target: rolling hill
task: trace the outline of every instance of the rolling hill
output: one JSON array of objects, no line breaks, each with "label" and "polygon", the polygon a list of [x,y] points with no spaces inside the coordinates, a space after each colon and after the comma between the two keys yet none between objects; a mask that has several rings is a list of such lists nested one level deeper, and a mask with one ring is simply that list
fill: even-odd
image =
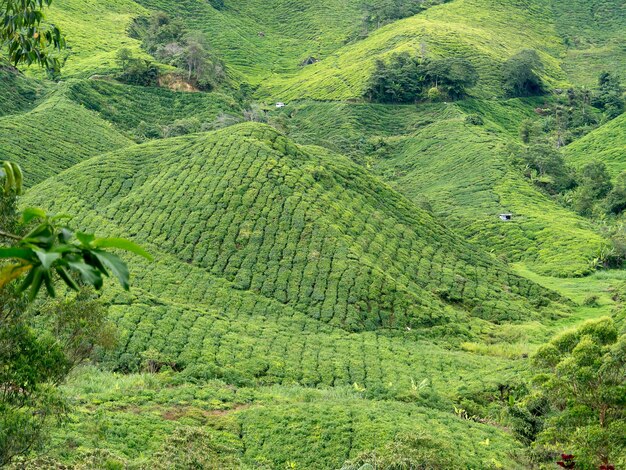
[{"label": "rolling hill", "polygon": [[[521,144],[520,127],[527,119],[551,127],[542,110],[568,94],[507,99],[501,87],[501,65],[521,49],[536,49],[546,67],[541,76],[549,88],[592,87],[600,70],[626,71],[623,42],[626,13],[621,0],[453,0],[426,8],[416,15],[375,25],[364,23],[365,9],[384,1],[306,0],[54,0],[48,16],[66,32],[71,49],[59,80],[52,81],[37,70],[0,69],[0,153],[24,167],[27,190],[19,204],[75,215],[72,224],[90,232],[132,239],[154,254],[154,262],[129,258],[133,289],[128,293],[108,283],[101,300],[118,332],[114,348],[95,351],[92,364],[79,368],[62,389],[73,405],[69,420],[52,431],[52,443],[24,468],[130,468],[321,469],[366,470],[344,463],[364,455],[372,461],[388,452],[417,453],[428,468],[529,468],[537,462],[551,466],[557,447],[542,456],[526,445],[530,417],[513,416],[531,391],[529,356],[552,335],[588,319],[622,314],[626,279],[621,269],[598,270],[598,260],[610,245],[593,220],[576,215],[560,198],[537,189],[511,161],[511,144]],[[222,59],[230,80],[210,92],[184,92],[118,83],[115,56],[122,47],[152,61],[131,32],[132,21],[163,10],[207,38],[211,53]],[[363,92],[376,60],[400,52],[469,59],[481,76],[465,100],[394,105],[365,102]],[[592,160],[605,161],[613,178],[625,170],[624,115],[600,125],[562,150],[566,161],[578,168]]]},{"label": "rolling hill", "polygon": [[[430,437],[433,426],[445,434],[461,428],[496,446],[489,453],[472,438],[476,450],[459,460],[466,465],[491,459],[501,462],[515,446],[507,436],[484,425],[462,421],[447,412],[452,401],[471,399],[523,371],[515,361],[501,357],[482,357],[452,346],[466,340],[479,340],[486,334],[503,342],[540,322],[548,323],[567,311],[558,295],[512,273],[507,267],[440,225],[429,212],[421,209],[346,158],[318,147],[300,146],[268,126],[250,123],[212,132],[150,142],[88,159],[32,188],[25,202],[81,215],[81,224],[99,232],[132,237],[150,249],[158,262],[134,264],[136,290],[131,294],[114,294],[109,298],[110,314],[120,331],[118,348],[102,357],[103,362],[119,372],[139,371],[144,355],[154,351],[192,381],[219,380],[241,387],[278,386],[319,387],[363,387],[367,394],[303,404],[298,400],[269,406],[256,399],[227,418],[246,432],[227,436],[246,464],[264,459],[272,467],[292,462],[333,468],[362,451],[369,450],[382,430],[391,437],[403,429],[420,429]],[[116,394],[106,418],[134,433],[121,440],[113,435],[105,439],[118,458],[138,460],[141,452],[164,440],[171,426],[163,417],[115,411],[121,399]],[[86,445],[83,424],[92,420],[88,414],[62,434],[64,438]],[[423,413],[413,405],[384,405],[370,399],[401,399],[425,405]],[[276,434],[277,426],[296,426],[301,430],[288,435]],[[328,445],[307,436],[322,428]],[[294,455],[293,450],[307,441],[307,452]],[[381,425],[366,426],[362,412]],[[325,424],[318,424],[319,412],[331,415]],[[192,392],[200,397],[211,391],[204,386]],[[207,407],[196,400],[186,412]],[[441,401],[441,412],[433,411],[431,400]],[[221,421],[209,420],[209,429],[220,429]],[[415,382],[429,384],[421,393]],[[272,391],[280,403],[283,390]],[[353,429],[348,435],[340,422]]]}]

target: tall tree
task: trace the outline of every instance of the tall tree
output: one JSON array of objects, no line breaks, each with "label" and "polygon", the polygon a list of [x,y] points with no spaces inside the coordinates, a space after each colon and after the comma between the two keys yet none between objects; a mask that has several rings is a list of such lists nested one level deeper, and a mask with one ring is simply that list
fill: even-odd
[{"label": "tall tree", "polygon": [[564,333],[539,349],[533,358],[533,363],[539,373],[534,380],[553,407],[536,444],[545,446],[552,451],[573,454],[571,460],[576,462],[576,468],[595,468],[613,465],[618,468],[626,464],[626,335],[620,335],[613,321],[609,317],[590,321],[578,328]]},{"label": "tall tree", "polygon": [[544,85],[540,75],[544,69],[543,64],[536,50],[523,50],[506,61],[502,68],[503,84],[507,94],[514,97],[538,95],[543,93],[544,89]]}]

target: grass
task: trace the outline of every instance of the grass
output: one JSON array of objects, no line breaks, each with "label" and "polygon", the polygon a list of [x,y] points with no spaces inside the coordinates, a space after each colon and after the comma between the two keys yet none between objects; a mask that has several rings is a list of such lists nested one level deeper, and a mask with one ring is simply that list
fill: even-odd
[{"label": "grass", "polygon": [[[169,435],[178,427],[201,427],[208,430],[213,439],[233,449],[240,463],[236,468],[339,468],[346,459],[366,450],[379,448],[399,433],[413,433],[447,442],[440,452],[460,454],[462,462],[469,468],[504,468],[512,453],[519,452],[519,446],[505,431],[471,421],[461,419],[452,414],[406,403],[372,400],[353,387],[331,389],[310,389],[294,386],[281,386],[254,388],[233,387],[219,381],[210,381],[201,385],[179,384],[168,374],[119,376],[83,368],[65,389],[76,398],[76,411],[63,432],[55,436],[57,450],[74,446],[73,453],[56,452],[53,456],[60,462],[79,463],[89,449],[107,446],[109,461],[124,462],[132,468],[154,465],[154,453],[163,447]],[[92,404],[100,404],[96,411]]]}]

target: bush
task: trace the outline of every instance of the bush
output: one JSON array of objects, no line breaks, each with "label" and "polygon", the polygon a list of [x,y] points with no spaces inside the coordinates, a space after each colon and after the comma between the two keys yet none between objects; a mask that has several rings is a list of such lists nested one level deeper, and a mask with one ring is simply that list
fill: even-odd
[{"label": "bush", "polygon": [[484,124],[483,118],[480,115],[476,114],[471,114],[466,116],[465,121],[466,123],[479,126]]},{"label": "bush", "polygon": [[198,132],[201,130],[201,124],[198,118],[194,117],[190,118],[184,119],[179,119],[168,125],[163,128],[163,137],[166,138],[180,136]]},{"label": "bush", "polygon": [[133,53],[128,48],[124,48],[118,51],[116,58],[117,63],[122,71],[116,77],[117,80],[127,84],[143,86],[155,86],[158,84],[159,72],[158,68],[153,64],[150,61],[134,57]]}]

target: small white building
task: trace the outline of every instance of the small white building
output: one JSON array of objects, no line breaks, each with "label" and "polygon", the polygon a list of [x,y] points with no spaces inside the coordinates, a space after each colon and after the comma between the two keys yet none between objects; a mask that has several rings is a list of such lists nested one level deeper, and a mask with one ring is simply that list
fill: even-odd
[{"label": "small white building", "polygon": [[286,104],[282,102],[277,102],[276,104],[276,108],[282,108],[286,106]]},{"label": "small white building", "polygon": [[511,221],[513,216],[512,214],[508,213],[503,213],[505,214],[500,214],[499,217],[502,221]]}]

